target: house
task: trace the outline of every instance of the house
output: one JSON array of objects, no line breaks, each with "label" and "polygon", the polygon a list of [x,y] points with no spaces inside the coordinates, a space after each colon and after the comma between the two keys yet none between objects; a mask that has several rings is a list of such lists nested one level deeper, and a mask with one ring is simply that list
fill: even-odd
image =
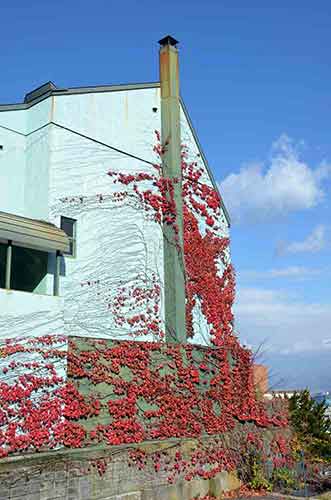
[{"label": "house", "polygon": [[[186,341],[184,281],[174,263],[173,250],[164,243],[164,233],[169,226],[157,224],[150,211],[140,210],[141,200],[135,191],[137,183],[131,180],[144,175],[144,192],[155,191],[155,175],[160,176],[160,144],[172,137],[162,163],[174,166],[180,176],[180,147],[185,143],[188,169],[192,163],[201,183],[218,193],[218,189],[178,89],[178,53],[175,39],[167,36],[160,44],[160,82],[150,83],[71,88],[59,88],[51,81],[26,94],[22,104],[0,104],[0,339],[32,335],[48,335],[58,332],[81,336],[126,339],[160,340],[165,329],[166,309],[173,318],[181,318],[181,326],[171,326],[180,341]],[[193,312],[193,334],[188,341],[204,345],[210,345],[210,331],[197,298]],[[229,217],[221,201],[215,230],[206,224],[206,214],[199,213],[199,206],[195,210],[202,236],[208,227],[219,237],[229,237]],[[125,303],[118,299],[132,289],[138,290],[159,287],[160,293],[156,300],[146,297],[134,304],[131,296]],[[154,326],[146,333],[140,320],[127,323],[128,314],[134,318],[151,309],[152,305],[156,309],[149,313],[149,322]],[[170,98],[164,90],[170,81],[172,88]],[[225,264],[219,261],[220,272]],[[226,265],[231,261],[227,252]]]},{"label": "house", "polygon": [[177,41],[169,36],[160,41],[160,81],[156,83],[62,89],[49,82],[27,94],[22,104],[0,105],[0,483],[2,494],[19,500],[31,495],[46,498],[141,498],[206,498],[240,486],[234,473],[251,443],[269,443],[267,448],[281,450],[286,461],[288,450],[283,441],[287,415],[275,406],[268,409],[256,394],[256,383],[263,392],[268,379],[265,367],[253,369],[252,353],[240,344],[234,329],[233,305],[235,282],[229,247],[229,217],[179,92]]}]

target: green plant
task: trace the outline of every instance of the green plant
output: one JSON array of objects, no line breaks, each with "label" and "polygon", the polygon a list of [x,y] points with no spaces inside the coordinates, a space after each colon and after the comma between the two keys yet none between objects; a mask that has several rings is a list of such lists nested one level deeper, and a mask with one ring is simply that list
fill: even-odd
[{"label": "green plant", "polygon": [[272,483],[266,479],[264,473],[262,465],[258,460],[254,460],[251,465],[251,479],[249,483],[249,485],[252,489],[256,490],[260,490],[272,491]]},{"label": "green plant", "polygon": [[295,488],[297,485],[297,479],[296,479],[294,471],[290,469],[287,467],[282,467],[274,469],[272,476],[272,481],[274,485],[281,488],[285,488],[287,490]]},{"label": "green plant", "polygon": [[291,425],[296,434],[298,447],[304,450],[312,459],[331,460],[331,419],[328,419],[325,414],[327,406],[323,401],[319,403],[313,400],[310,395],[309,390],[306,389],[300,393],[295,393],[289,400],[289,412]]},{"label": "green plant", "polygon": [[299,393],[295,393],[289,400],[290,421],[295,431],[299,436],[307,436],[319,439],[329,439],[331,430],[331,420],[327,418],[325,414],[327,407],[327,405],[323,402],[318,403],[311,398],[309,390],[307,389]]}]

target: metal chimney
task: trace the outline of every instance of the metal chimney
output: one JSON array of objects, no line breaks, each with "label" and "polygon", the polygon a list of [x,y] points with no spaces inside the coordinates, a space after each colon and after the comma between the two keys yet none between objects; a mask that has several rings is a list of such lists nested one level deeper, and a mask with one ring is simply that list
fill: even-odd
[{"label": "metal chimney", "polygon": [[161,109],[161,143],[163,148],[162,165],[163,176],[170,179],[174,179],[174,199],[176,206],[176,222],[179,229],[177,242],[173,225],[164,224],[163,228],[164,240],[164,269],[166,342],[186,342],[185,301],[185,273],[183,231],[183,210],[182,187],[181,152],[180,111],[179,86],[179,75],[177,41],[169,35],[159,41],[160,47],[159,57],[160,63]]}]

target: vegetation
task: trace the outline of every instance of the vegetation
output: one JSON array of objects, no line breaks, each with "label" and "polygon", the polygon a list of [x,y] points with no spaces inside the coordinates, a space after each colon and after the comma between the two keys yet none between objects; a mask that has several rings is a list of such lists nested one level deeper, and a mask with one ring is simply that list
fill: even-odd
[{"label": "vegetation", "polygon": [[287,467],[280,467],[274,469],[272,476],[272,482],[274,486],[280,489],[287,491],[295,489],[298,485],[298,478],[297,478],[294,470]]},{"label": "vegetation", "polygon": [[252,473],[251,479],[249,483],[249,486],[254,490],[259,490],[272,491],[273,487],[272,488],[272,484],[265,476],[265,472],[263,466],[261,462],[257,460],[255,460],[251,465],[251,475]]},{"label": "vegetation", "polygon": [[297,448],[301,448],[310,458],[328,461],[331,460],[331,420],[325,416],[327,405],[323,402],[319,403],[313,400],[308,389],[299,393],[295,393],[289,400],[289,409],[290,421],[297,438],[298,445]]}]

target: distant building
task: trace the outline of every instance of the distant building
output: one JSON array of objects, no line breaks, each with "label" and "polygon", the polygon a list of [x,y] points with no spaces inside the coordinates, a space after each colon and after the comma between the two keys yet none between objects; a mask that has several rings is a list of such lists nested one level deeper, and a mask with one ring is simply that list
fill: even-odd
[{"label": "distant building", "polygon": [[268,369],[265,365],[259,364],[254,364],[253,367],[253,374],[254,384],[257,391],[258,392],[263,395],[264,394],[268,391]]},{"label": "distant building", "polygon": [[265,398],[270,400],[275,398],[288,399],[292,397],[295,393],[298,393],[303,392],[303,389],[299,389],[297,390],[277,390],[266,392],[264,395]]}]

